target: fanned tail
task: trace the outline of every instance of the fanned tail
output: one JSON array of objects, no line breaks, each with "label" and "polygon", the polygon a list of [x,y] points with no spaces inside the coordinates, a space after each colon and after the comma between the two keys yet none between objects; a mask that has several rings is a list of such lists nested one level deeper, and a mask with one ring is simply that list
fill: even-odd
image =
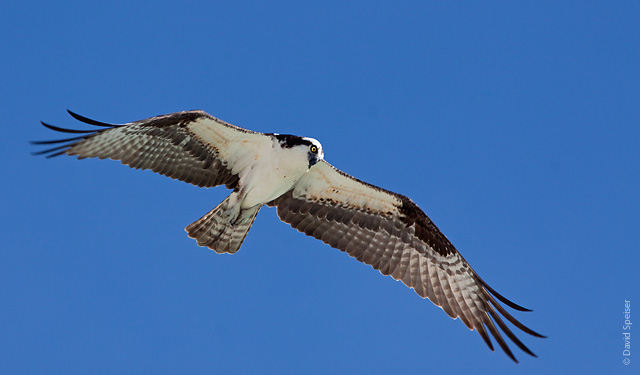
[{"label": "fanned tail", "polygon": [[233,208],[229,209],[229,204],[230,196],[208,213],[198,220],[186,227],[185,229],[190,237],[196,239],[198,245],[208,247],[218,253],[234,253],[238,251],[242,244],[261,206],[258,206],[247,209],[240,209],[239,213],[235,216]]}]

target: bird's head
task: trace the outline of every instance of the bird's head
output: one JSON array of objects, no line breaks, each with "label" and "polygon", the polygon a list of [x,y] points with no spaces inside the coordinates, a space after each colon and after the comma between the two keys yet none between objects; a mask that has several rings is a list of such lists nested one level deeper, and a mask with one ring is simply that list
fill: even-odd
[{"label": "bird's head", "polygon": [[319,161],[324,159],[324,155],[322,146],[318,140],[312,138],[304,137],[303,140],[308,141],[308,151],[309,169]]},{"label": "bird's head", "polygon": [[279,143],[281,148],[295,150],[296,153],[304,153],[307,157],[309,163],[308,165],[309,169],[319,161],[324,159],[324,155],[321,144],[315,139],[307,137],[302,137],[291,135],[287,135],[272,133]]}]

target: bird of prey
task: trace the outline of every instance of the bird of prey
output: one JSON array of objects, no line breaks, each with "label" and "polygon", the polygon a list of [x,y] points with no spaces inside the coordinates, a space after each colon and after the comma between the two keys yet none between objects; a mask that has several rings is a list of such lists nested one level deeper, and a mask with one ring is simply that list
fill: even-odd
[{"label": "bird of prey", "polygon": [[490,349],[494,351],[489,332],[509,357],[517,362],[499,329],[524,352],[536,357],[507,326],[502,317],[524,332],[537,337],[543,337],[514,318],[496,299],[518,311],[531,311],[512,302],[495,291],[478,275],[423,211],[409,198],[359,180],[335,168],[325,160],[321,144],[313,138],[251,131],[229,124],[202,111],[187,111],[158,116],[121,125],[101,122],[68,111],[73,118],[97,128],[90,130],[73,130],[42,123],[45,127],[60,132],[82,134],[71,138],[31,143],[56,147],[35,153],[51,157],[64,154],[85,158],[115,159],[133,168],[152,171],[202,187],[226,186],[233,192],[216,207],[186,228],[189,237],[218,253],[234,253],[238,251],[260,209],[265,205],[276,207],[279,218],[299,231],[316,238],[387,275],[401,281],[423,298],[428,298],[454,319],[459,318],[469,329],[477,331]]}]

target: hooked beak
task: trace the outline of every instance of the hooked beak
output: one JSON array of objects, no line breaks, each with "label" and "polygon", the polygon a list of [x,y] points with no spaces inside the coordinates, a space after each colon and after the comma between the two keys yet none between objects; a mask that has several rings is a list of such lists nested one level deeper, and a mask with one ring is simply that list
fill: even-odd
[{"label": "hooked beak", "polygon": [[319,161],[318,155],[313,153],[309,152],[309,157],[308,155],[309,163],[309,168],[310,168],[314,165]]}]

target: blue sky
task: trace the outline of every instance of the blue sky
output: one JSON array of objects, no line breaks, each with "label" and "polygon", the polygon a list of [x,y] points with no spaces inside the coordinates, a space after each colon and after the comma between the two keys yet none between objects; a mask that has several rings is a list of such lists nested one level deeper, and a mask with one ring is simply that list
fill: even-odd
[{"label": "blue sky", "polygon": [[[640,127],[640,4],[631,1],[609,2],[368,2],[147,2],[25,1],[0,4],[2,130],[0,156],[4,162],[1,227],[4,239],[0,265],[0,373],[14,373],[190,373],[194,374],[455,373],[485,371],[495,373],[631,373],[640,363],[640,334],[632,333],[631,365],[622,365],[624,299],[631,300],[633,324],[640,324],[638,225],[640,221]],[[39,121],[75,127],[65,108],[105,122],[126,122],[180,110],[201,109],[234,124],[259,131],[306,135],[322,141],[328,162],[366,181],[409,196],[420,205],[489,284],[512,300],[535,311],[514,315],[549,339],[520,336],[539,358],[513,350],[522,363],[515,365],[501,352],[490,353],[479,336],[403,285],[278,221],[274,209],[263,209],[239,253],[228,257],[198,247],[182,230],[229,195],[225,188],[203,189],[109,161],[33,157],[28,141],[56,138]]]}]

